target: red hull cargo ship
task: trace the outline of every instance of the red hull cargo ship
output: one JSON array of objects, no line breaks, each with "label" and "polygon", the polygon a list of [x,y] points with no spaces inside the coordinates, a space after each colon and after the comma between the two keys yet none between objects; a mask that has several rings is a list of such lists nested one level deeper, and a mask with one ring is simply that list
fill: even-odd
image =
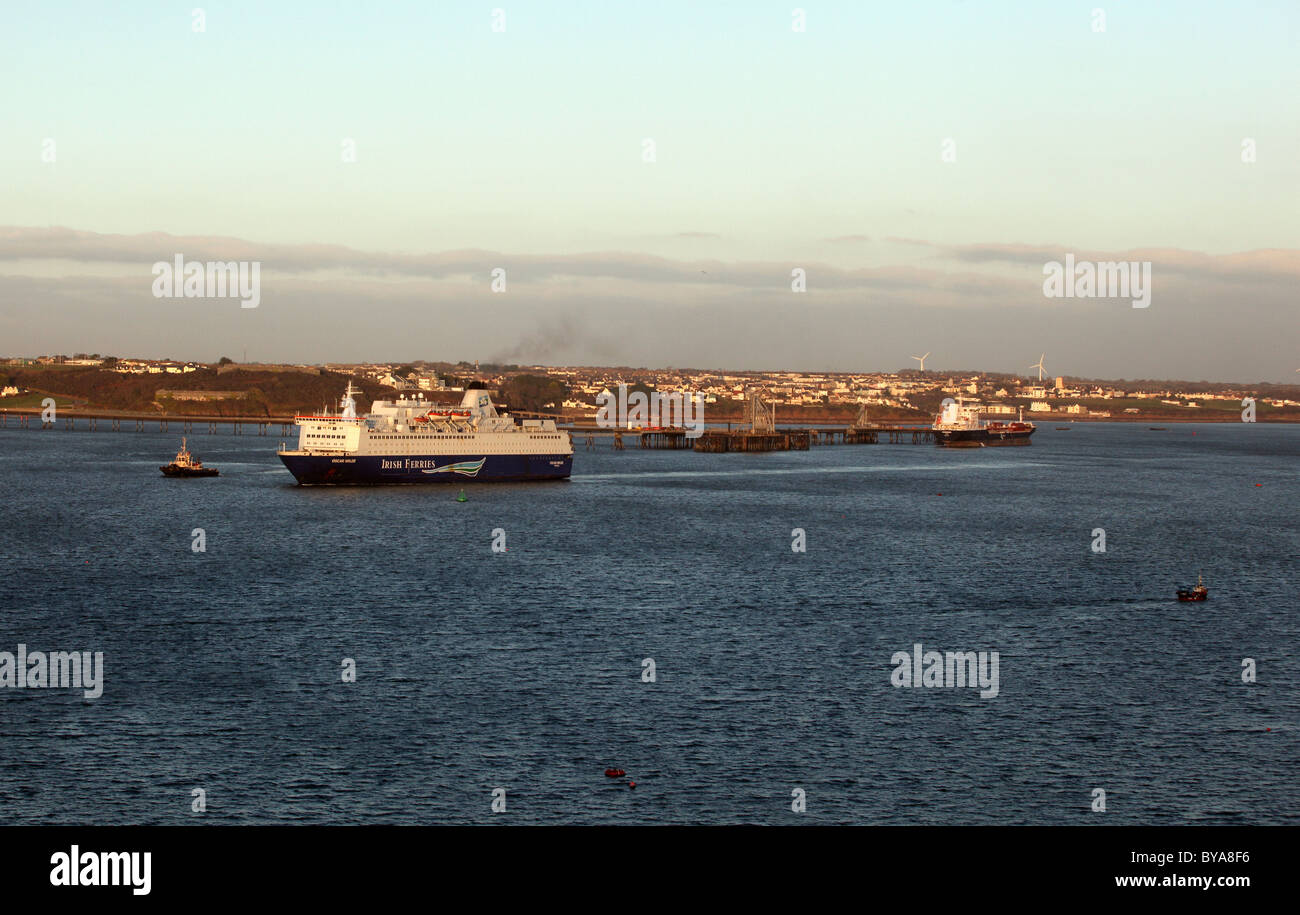
[{"label": "red hull cargo ship", "polygon": [[935,443],[941,447],[971,447],[1028,445],[1036,427],[1032,422],[1024,422],[1022,418],[1012,422],[988,421],[981,418],[979,405],[960,400],[949,399],[944,402],[941,412],[936,418],[932,427]]}]

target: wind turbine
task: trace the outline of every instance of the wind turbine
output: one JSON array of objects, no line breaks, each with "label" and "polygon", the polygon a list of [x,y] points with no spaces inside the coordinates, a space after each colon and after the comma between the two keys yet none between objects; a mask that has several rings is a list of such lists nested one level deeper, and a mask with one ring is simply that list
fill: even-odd
[{"label": "wind turbine", "polygon": [[919,361],[920,365],[920,371],[923,372],[925,371],[924,367],[924,363],[925,359],[929,357],[932,353],[928,352],[921,356],[911,356],[912,359]]},{"label": "wind turbine", "polygon": [[1045,352],[1040,356],[1040,360],[1036,363],[1029,366],[1031,368],[1037,368],[1039,371],[1038,381],[1042,381],[1045,369],[1044,364]]}]

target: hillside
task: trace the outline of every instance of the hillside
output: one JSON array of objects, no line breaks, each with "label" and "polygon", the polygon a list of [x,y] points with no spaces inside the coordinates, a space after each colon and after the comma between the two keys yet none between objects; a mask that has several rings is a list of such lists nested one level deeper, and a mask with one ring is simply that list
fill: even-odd
[{"label": "hillside", "polygon": [[[23,403],[48,395],[75,403],[78,408],[209,416],[282,416],[321,409],[323,404],[336,405],[351,375],[330,372],[218,371],[208,368],[184,374],[123,374],[97,367],[8,367],[6,383],[29,389],[34,393],[21,399]],[[373,382],[352,380],[364,393],[358,400],[362,405],[379,396],[392,396],[392,389]],[[186,399],[187,392],[215,392],[215,399]]]}]

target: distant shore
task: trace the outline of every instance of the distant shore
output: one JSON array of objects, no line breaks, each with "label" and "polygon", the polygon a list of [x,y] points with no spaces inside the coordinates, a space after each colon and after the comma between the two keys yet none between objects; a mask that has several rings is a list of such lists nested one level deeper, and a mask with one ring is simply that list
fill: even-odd
[{"label": "distant shore", "polygon": [[[295,415],[218,415],[117,410],[103,408],[59,406],[56,412],[57,420],[110,420],[182,423],[295,424]],[[1038,413],[1025,418],[1037,425],[1076,425],[1114,423],[1162,425],[1169,424],[1239,424],[1243,421],[1235,414],[1225,412],[1192,417],[1145,414],[1105,417],[1084,417]],[[799,428],[817,426],[850,426],[858,414],[798,416],[790,410],[783,415],[778,411],[776,425],[783,428]],[[637,433],[639,429],[618,429],[596,426],[594,414],[555,416],[558,426],[583,432],[610,433],[614,432]],[[918,413],[909,415],[871,416],[870,423],[876,425],[929,426],[933,420],[931,415]],[[746,421],[742,414],[712,414],[706,409],[702,418],[707,426],[742,426]],[[0,416],[39,418],[44,411],[34,406],[13,407],[0,406]],[[1300,413],[1256,419],[1257,424],[1300,424]]]},{"label": "distant shore", "polygon": [[[1227,411],[1215,411],[1204,415],[1193,416],[1158,414],[1129,414],[1121,416],[1093,417],[1064,414],[1025,413],[1024,420],[1040,425],[1051,424],[1057,425],[1095,423],[1148,423],[1152,424],[1181,423],[1242,423],[1240,414]],[[856,412],[837,415],[831,413],[810,416],[793,415],[794,409],[782,411],[778,405],[777,426],[837,424],[851,425],[857,416]],[[882,424],[931,424],[933,416],[926,413],[892,413],[879,415],[871,414],[870,422]],[[705,423],[743,423],[743,414],[713,414],[706,408],[704,412]],[[1300,411],[1288,411],[1282,415],[1256,418],[1258,423],[1300,423]],[[987,417],[1009,421],[1016,420],[1015,416]]]},{"label": "distant shore", "polygon": [[[156,364],[147,371],[120,372],[106,365],[10,365],[2,374],[9,396],[0,397],[0,415],[39,415],[47,399],[54,399],[60,419],[158,420],[163,422],[292,423],[293,416],[333,408],[347,382],[359,384],[361,409],[374,400],[401,397],[398,387],[436,403],[458,403],[466,387],[485,386],[502,409],[522,418],[550,418],[582,428],[594,425],[595,404],[588,403],[593,385],[520,372],[488,376],[474,368],[456,376],[459,367],[412,372],[399,379],[405,366],[385,373],[338,371],[325,367],[228,364]],[[1300,423],[1299,387],[1231,392],[1174,394],[1146,383],[1080,383],[1082,390],[1056,396],[1009,378],[974,378],[965,386],[926,375],[903,373],[888,380],[889,397],[879,397],[881,382],[862,394],[890,401],[864,404],[849,400],[855,393],[840,391],[830,403],[823,389],[820,400],[782,378],[780,393],[762,394],[764,383],[777,384],[777,379],[754,378],[753,393],[774,407],[778,426],[851,425],[865,409],[865,421],[874,425],[930,425],[946,394],[960,389],[1006,412],[984,414],[990,420],[1026,419],[1040,425],[1103,422],[1150,424],[1242,422],[1242,404],[1253,397],[1257,423]],[[705,422],[737,425],[745,423],[748,403],[740,393],[709,393],[718,379],[699,379]],[[693,380],[676,376],[648,380],[672,392]],[[1107,416],[1028,409],[1034,404],[1111,413]],[[733,389],[751,385],[731,379]],[[652,390],[646,383],[637,382],[644,394]],[[409,389],[416,381],[425,386],[418,391]],[[1183,405],[1199,399],[1197,408]]]}]

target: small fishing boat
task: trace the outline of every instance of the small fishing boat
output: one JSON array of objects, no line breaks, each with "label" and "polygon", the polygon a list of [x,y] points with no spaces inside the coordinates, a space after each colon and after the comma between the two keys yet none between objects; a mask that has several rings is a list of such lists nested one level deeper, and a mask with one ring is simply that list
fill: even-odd
[{"label": "small fishing boat", "polygon": [[183,437],[182,446],[171,464],[159,467],[164,476],[175,477],[214,477],[219,475],[219,470],[212,468],[205,468],[197,456],[192,454],[187,447],[187,440]]},{"label": "small fishing boat", "polygon": [[1203,585],[1201,576],[1198,572],[1198,578],[1197,585],[1192,588],[1181,588],[1176,591],[1177,599],[1181,602],[1194,602],[1205,601],[1208,596],[1208,588]]}]

